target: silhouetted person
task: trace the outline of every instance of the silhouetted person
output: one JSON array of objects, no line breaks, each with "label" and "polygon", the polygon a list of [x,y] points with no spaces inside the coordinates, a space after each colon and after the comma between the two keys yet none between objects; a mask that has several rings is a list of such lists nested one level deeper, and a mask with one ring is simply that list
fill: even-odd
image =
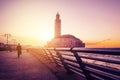
[{"label": "silhouetted person", "polygon": [[21,52],[22,48],[20,44],[19,42],[16,49],[18,54],[18,58],[20,58],[20,56],[22,52],[22,50]]}]

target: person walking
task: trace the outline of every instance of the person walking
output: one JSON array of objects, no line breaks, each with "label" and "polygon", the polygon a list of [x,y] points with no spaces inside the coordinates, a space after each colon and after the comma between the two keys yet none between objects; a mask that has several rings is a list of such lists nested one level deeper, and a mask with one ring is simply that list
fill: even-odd
[{"label": "person walking", "polygon": [[22,50],[21,44],[20,46],[20,43],[18,43],[16,50],[17,50],[18,58],[20,58],[20,56],[22,53],[21,49]]}]

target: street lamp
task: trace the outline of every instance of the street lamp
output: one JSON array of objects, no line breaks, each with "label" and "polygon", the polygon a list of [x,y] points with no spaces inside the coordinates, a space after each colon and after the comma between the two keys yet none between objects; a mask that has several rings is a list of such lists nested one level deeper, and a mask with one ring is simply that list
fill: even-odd
[{"label": "street lamp", "polygon": [[11,38],[11,34],[6,34],[3,36],[5,36],[7,40],[6,44],[8,45],[8,41],[10,36]]}]

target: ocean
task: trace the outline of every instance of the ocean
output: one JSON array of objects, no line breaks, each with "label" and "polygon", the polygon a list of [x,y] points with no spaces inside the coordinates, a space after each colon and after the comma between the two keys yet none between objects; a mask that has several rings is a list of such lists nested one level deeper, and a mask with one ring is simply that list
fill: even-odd
[{"label": "ocean", "polygon": [[[113,55],[101,54],[93,53],[89,53],[85,52],[87,53],[83,52],[78,52],[78,55],[81,56],[90,58],[94,58],[107,60],[111,60],[115,61],[120,62],[120,55],[116,55],[112,54]],[[80,58],[83,59],[81,60],[88,63],[100,65],[108,67],[117,68],[115,69],[120,69],[120,64],[118,64],[107,62],[96,60],[84,58]],[[85,49],[92,50],[105,51],[114,51],[112,52],[116,51],[114,52],[119,52],[118,54],[120,54],[120,50],[120,48],[87,48]],[[64,56],[63,54],[63,57],[74,60],[76,60],[75,57],[68,56]],[[71,52],[69,52],[66,54],[71,54]]]},{"label": "ocean", "polygon": [[86,48],[89,49],[93,49],[100,50],[104,50],[115,51],[120,51],[120,48]]}]

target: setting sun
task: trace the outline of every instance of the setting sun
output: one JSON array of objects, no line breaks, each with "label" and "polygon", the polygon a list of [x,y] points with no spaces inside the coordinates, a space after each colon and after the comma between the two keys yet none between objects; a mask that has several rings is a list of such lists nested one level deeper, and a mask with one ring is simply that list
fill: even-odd
[{"label": "setting sun", "polygon": [[40,40],[47,41],[51,40],[53,36],[52,37],[52,33],[51,35],[48,31],[43,31],[41,34],[40,38],[42,39]]},{"label": "setting sun", "polygon": [[[0,35],[5,35],[3,34],[9,33],[12,35],[9,40],[10,43],[13,43],[12,39],[16,39],[16,42],[20,42],[24,44],[39,45],[41,44],[39,43],[46,43],[46,42],[51,40],[54,36],[54,30],[55,24],[54,26],[55,17],[57,10],[60,14],[61,24],[61,35],[66,34],[71,34],[77,37],[83,41],[84,43],[99,42],[100,40],[100,43],[90,45],[86,44],[87,47],[100,47],[98,46],[107,47],[120,47],[120,29],[120,25],[119,20],[120,22],[120,17],[118,17],[120,12],[119,5],[120,7],[119,2],[115,1],[106,3],[107,2],[102,1],[99,3],[98,1],[94,1],[89,3],[89,0],[86,4],[86,1],[77,1],[79,0],[71,1],[64,1],[59,0],[51,1],[50,2],[46,0],[41,2],[42,1],[37,0],[33,1],[28,1],[24,0],[20,1],[12,1],[8,2],[4,0],[0,2],[0,12],[1,10],[0,17]],[[2,42],[6,43],[6,39],[4,36],[0,36],[0,42]],[[102,40],[109,39],[107,38],[111,39],[109,41],[105,41],[101,42]],[[105,8],[102,7],[104,6]]]}]

